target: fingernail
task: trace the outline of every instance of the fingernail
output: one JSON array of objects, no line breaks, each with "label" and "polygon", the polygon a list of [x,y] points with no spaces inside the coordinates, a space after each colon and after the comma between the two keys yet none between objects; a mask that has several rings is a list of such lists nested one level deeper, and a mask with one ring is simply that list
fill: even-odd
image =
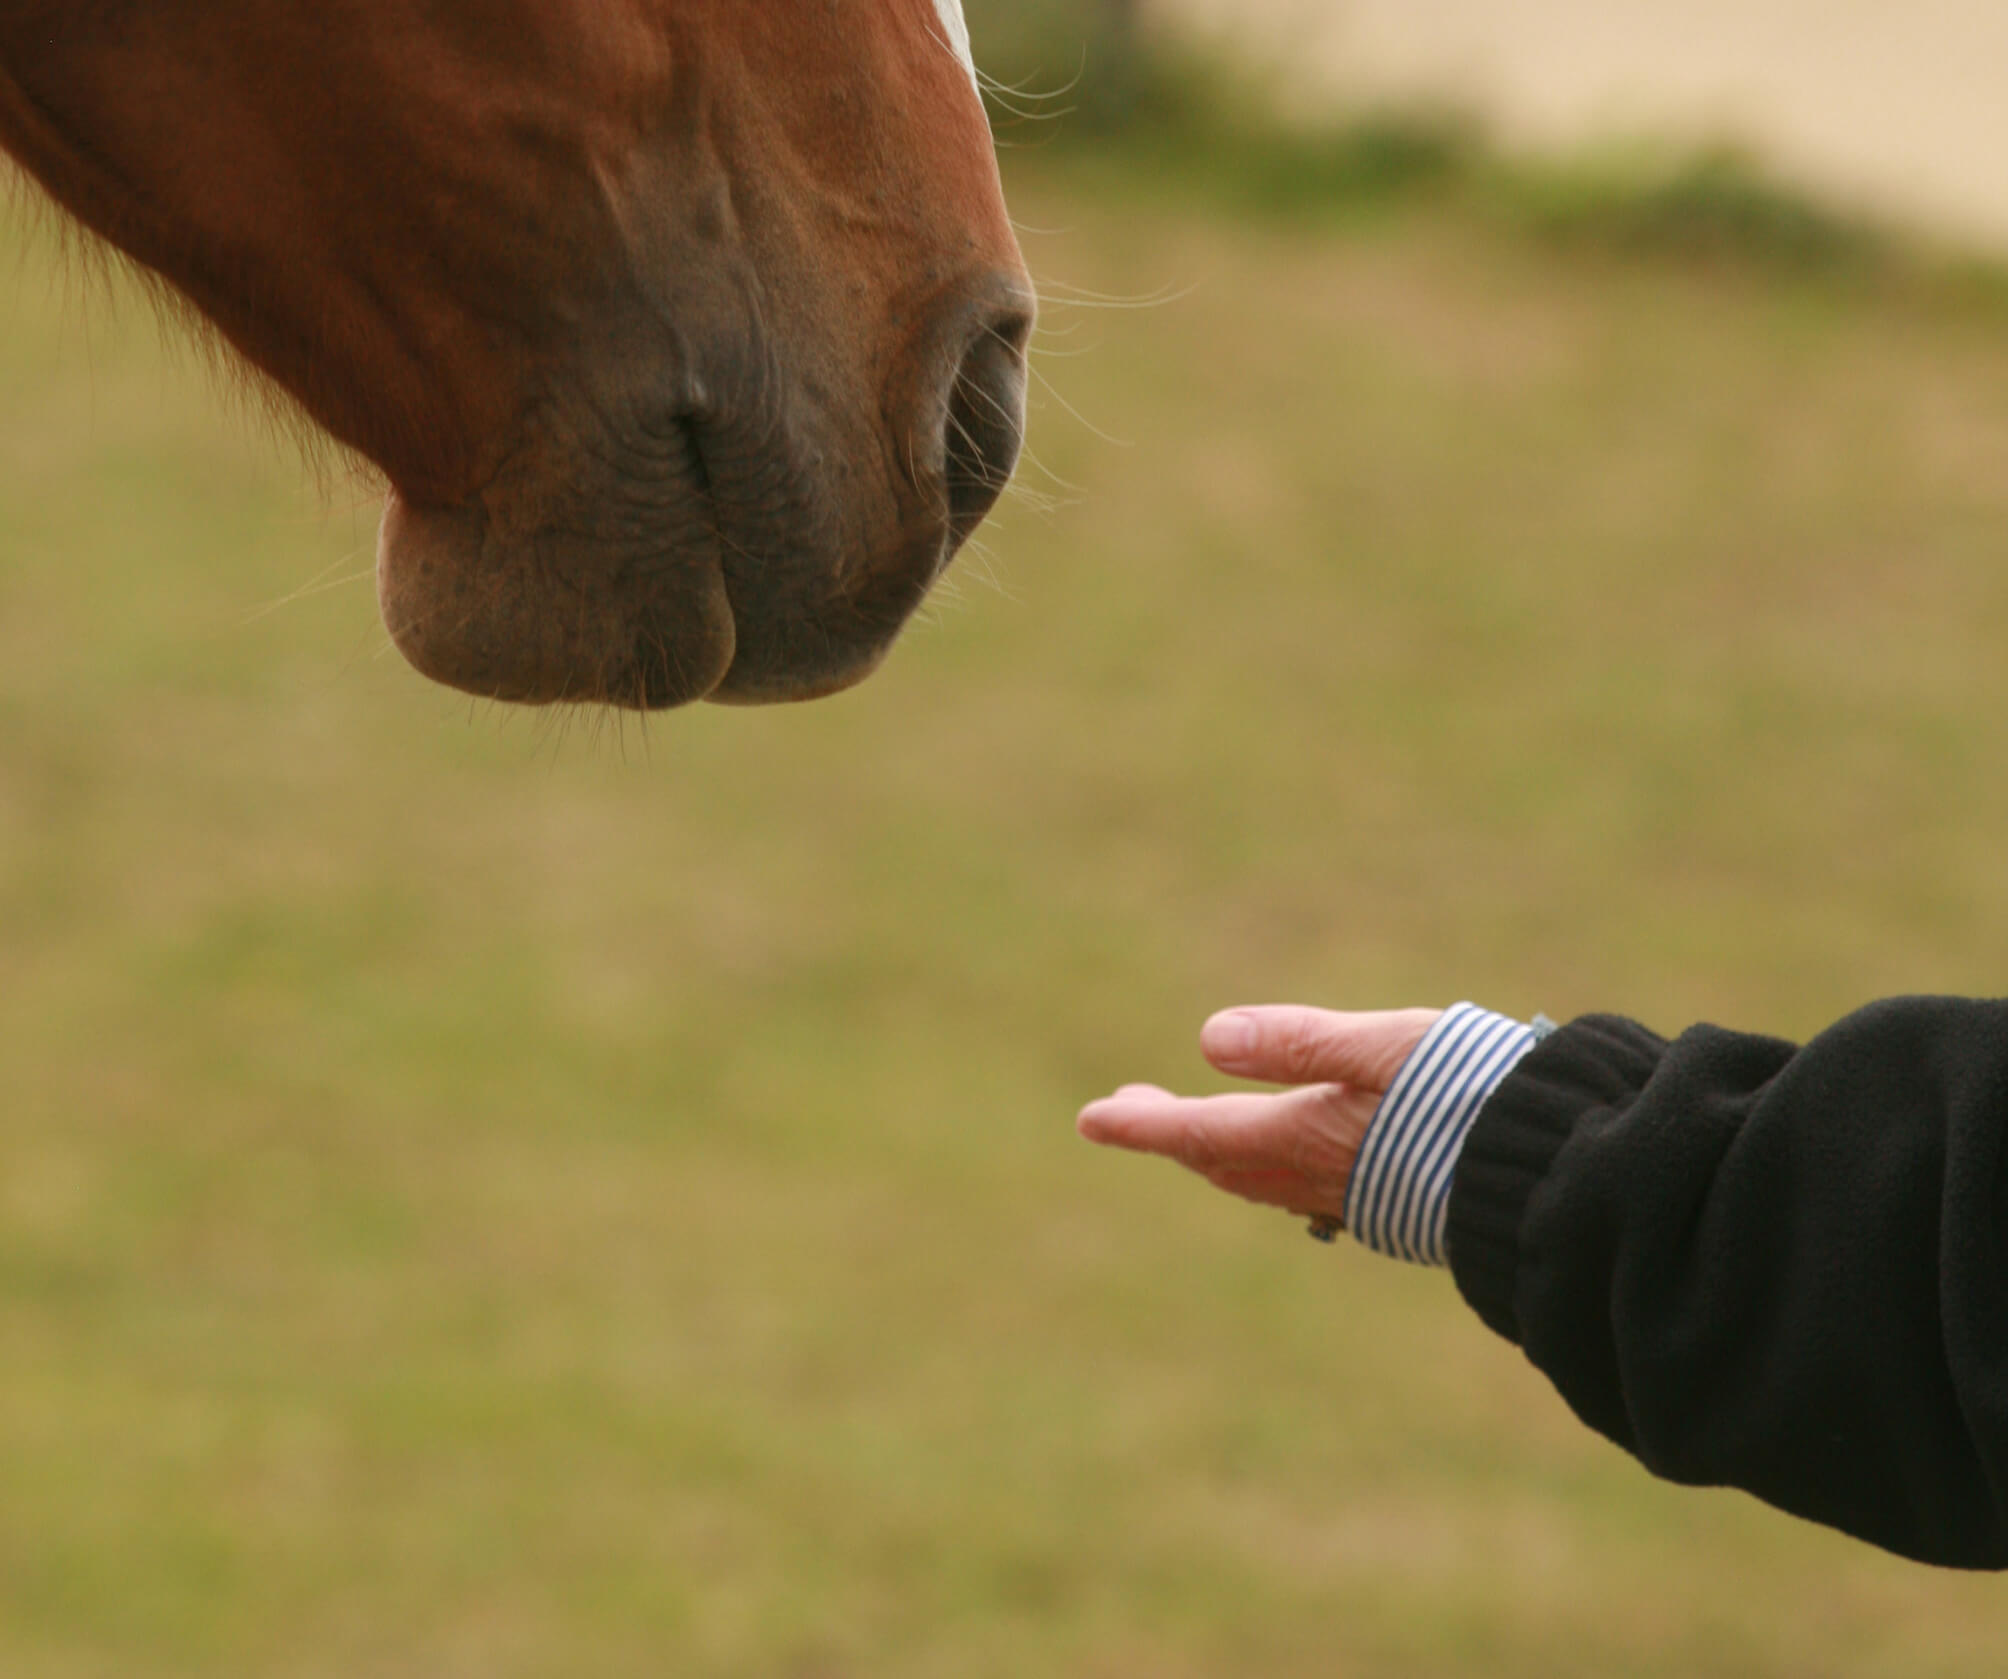
[{"label": "fingernail", "polygon": [[1258,1032],[1255,1022],[1245,1013],[1234,1011],[1217,1015],[1208,1020],[1202,1030],[1202,1047],[1209,1055],[1226,1059],[1238,1059],[1249,1055],[1256,1047]]}]

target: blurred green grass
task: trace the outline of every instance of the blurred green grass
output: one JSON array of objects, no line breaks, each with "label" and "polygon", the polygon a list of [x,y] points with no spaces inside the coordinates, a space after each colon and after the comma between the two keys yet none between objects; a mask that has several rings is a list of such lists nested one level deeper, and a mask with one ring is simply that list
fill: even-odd
[{"label": "blurred green grass", "polygon": [[1011,152],[1013,202],[1048,297],[1028,485],[1063,505],[1008,504],[946,598],[865,688],[804,709],[566,722],[474,709],[407,674],[374,624],[367,495],[315,496],[292,460],[175,361],[130,295],[84,305],[40,245],[8,232],[0,318],[0,1673],[24,1679],[109,1675],[1011,1675],[1992,1674],[2008,1625],[1997,1587],[1901,1566],[1731,1496],[1662,1488],[1593,1436],[1430,1275],[1312,1247],[1292,1225],[1072,1138],[1073,1108],[1124,1077],[1197,1083],[1196,1022],[1233,1000],[1451,1001],[1806,1032],[1875,994],[1996,989],[2007,942],[2008,344],[1992,311],[1790,271],[1617,262],[1537,241],[1452,203],[1315,226],[1133,187],[1092,156]]}]

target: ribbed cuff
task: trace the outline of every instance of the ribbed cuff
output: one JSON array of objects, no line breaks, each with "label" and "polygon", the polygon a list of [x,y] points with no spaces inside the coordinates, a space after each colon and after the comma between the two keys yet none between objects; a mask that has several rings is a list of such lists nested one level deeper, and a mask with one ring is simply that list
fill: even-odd
[{"label": "ribbed cuff", "polygon": [[1445,1011],[1411,1053],[1385,1094],[1367,1131],[1347,1192],[1346,1225],[1363,1245],[1383,1255],[1426,1264],[1447,1265],[1445,1230],[1450,1188],[1466,1133],[1488,1096],[1536,1040],[1531,1027],[1466,1002]]},{"label": "ribbed cuff", "polygon": [[1566,1143],[1587,1120],[1627,1103],[1649,1080],[1667,1044],[1638,1024],[1613,1016],[1586,1016],[1548,1035],[1499,1083],[1470,1126],[1448,1198],[1447,1237],[1449,1261],[1462,1296],[1493,1330],[1517,1344],[1521,1338],[1514,1302],[1521,1256],[1520,1237],[1529,1199]]}]

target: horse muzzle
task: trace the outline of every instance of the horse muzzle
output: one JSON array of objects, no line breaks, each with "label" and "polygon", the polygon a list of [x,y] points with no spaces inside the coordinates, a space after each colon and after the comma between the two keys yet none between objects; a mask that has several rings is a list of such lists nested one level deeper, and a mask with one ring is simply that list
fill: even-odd
[{"label": "horse muzzle", "polygon": [[594,399],[551,405],[481,493],[454,507],[425,506],[393,493],[382,521],[378,570],[380,605],[394,642],[421,674],[471,693],[517,703],[576,702],[655,710],[705,698],[732,704],[808,699],[849,687],[874,670],[927,590],[990,510],[1014,471],[1022,439],[1032,298],[1017,275],[999,274],[955,286],[921,311],[922,327],[894,357],[873,401],[833,402],[758,335],[736,334],[690,353],[667,376],[632,355],[611,354]]}]

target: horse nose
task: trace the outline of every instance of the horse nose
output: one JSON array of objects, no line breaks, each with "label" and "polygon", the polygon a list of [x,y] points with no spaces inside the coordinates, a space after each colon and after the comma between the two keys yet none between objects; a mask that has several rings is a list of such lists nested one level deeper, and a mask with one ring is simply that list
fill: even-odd
[{"label": "horse nose", "polygon": [[1028,295],[1013,285],[970,311],[968,333],[948,391],[943,459],[949,511],[950,553],[960,547],[988,514],[1015,470],[1023,440],[1026,386],[1026,350],[1035,317]]}]

